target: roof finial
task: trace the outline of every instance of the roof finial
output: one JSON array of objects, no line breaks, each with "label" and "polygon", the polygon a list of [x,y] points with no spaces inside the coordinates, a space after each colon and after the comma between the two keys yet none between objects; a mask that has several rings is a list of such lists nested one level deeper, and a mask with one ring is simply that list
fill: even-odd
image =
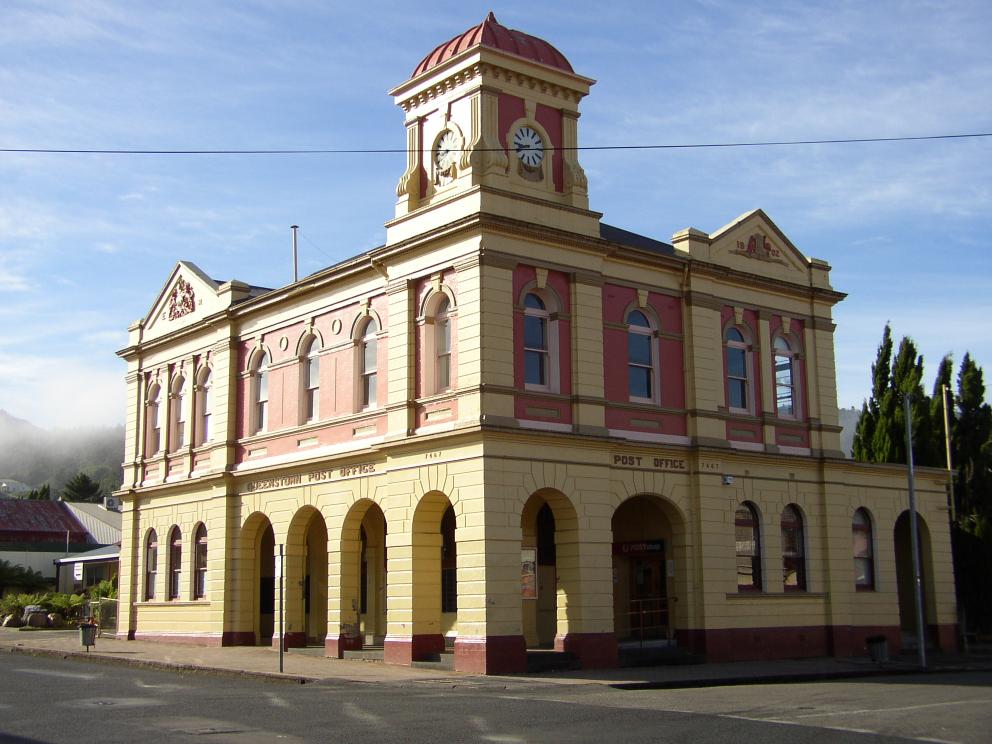
[{"label": "roof finial", "polygon": [[490,10],[485,20],[485,22],[497,23],[498,25],[498,22],[492,10]]}]

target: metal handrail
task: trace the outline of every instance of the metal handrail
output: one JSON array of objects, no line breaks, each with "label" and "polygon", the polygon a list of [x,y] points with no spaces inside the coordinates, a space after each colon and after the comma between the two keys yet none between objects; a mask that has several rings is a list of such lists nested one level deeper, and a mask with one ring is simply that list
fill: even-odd
[{"label": "metal handrail", "polygon": [[[645,639],[645,631],[658,630],[664,630],[664,638],[669,641],[673,640],[674,635],[670,620],[670,603],[677,600],[673,598],[662,597],[658,598],[638,599],[628,600],[631,608],[627,613],[628,619],[628,629],[632,635],[636,632],[642,645]],[[650,619],[657,622],[646,622]],[[635,619],[639,621],[635,626]]]}]

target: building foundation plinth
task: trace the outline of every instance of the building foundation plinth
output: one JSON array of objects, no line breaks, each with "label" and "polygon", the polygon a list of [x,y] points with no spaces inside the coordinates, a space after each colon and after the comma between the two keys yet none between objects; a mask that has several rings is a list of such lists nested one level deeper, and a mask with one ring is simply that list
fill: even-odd
[{"label": "building foundation plinth", "polygon": [[582,669],[607,668],[616,668],[619,664],[618,643],[615,634],[611,633],[569,633],[555,638],[555,650],[567,652],[573,654],[578,660]]},{"label": "building foundation plinth", "polygon": [[454,668],[458,671],[486,674],[500,674],[525,672],[527,667],[526,641],[522,635],[509,635],[511,636],[459,637],[454,640]]},{"label": "building foundation plinth", "polygon": [[411,636],[404,636],[388,635],[384,641],[384,662],[402,665],[409,665],[415,661],[430,660],[443,652],[445,647],[443,634],[415,634]]},{"label": "building foundation plinth", "polygon": [[343,651],[361,650],[363,646],[361,637],[354,635],[341,632],[337,635],[328,635],[325,640],[325,656],[338,659],[343,658]]}]

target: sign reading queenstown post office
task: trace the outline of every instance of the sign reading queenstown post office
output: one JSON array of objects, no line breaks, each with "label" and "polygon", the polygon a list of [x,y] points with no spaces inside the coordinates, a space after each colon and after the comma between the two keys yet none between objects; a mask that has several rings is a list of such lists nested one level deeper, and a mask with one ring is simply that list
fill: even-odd
[{"label": "sign reading queenstown post office", "polygon": [[668,472],[688,472],[688,464],[684,458],[661,456],[654,457],[621,453],[613,453],[612,458],[612,464],[616,466],[643,469],[650,469]]},{"label": "sign reading queenstown post office", "polygon": [[342,478],[375,473],[375,463],[363,463],[358,465],[345,466],[335,469],[326,469],[297,474],[262,479],[246,483],[244,491],[251,493],[282,488],[305,485],[329,481],[335,478]]}]

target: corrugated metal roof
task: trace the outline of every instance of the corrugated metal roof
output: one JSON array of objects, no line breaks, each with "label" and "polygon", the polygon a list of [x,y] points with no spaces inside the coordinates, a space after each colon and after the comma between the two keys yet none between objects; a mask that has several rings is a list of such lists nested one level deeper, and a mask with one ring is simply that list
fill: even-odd
[{"label": "corrugated metal roof", "polygon": [[110,511],[98,504],[80,503],[73,503],[65,502],[65,506],[69,509],[90,534],[95,542],[102,545],[109,545],[121,541],[121,530],[122,518],[120,512]]},{"label": "corrugated metal roof", "polygon": [[102,561],[106,561],[114,559],[119,559],[120,550],[120,546],[115,544],[103,546],[90,551],[54,560],[58,564],[70,564],[79,562]]},{"label": "corrugated metal roof", "polygon": [[88,532],[84,526],[62,502],[49,501],[3,500],[0,503],[0,541],[31,541],[64,540],[68,530],[71,542],[86,542]]}]

